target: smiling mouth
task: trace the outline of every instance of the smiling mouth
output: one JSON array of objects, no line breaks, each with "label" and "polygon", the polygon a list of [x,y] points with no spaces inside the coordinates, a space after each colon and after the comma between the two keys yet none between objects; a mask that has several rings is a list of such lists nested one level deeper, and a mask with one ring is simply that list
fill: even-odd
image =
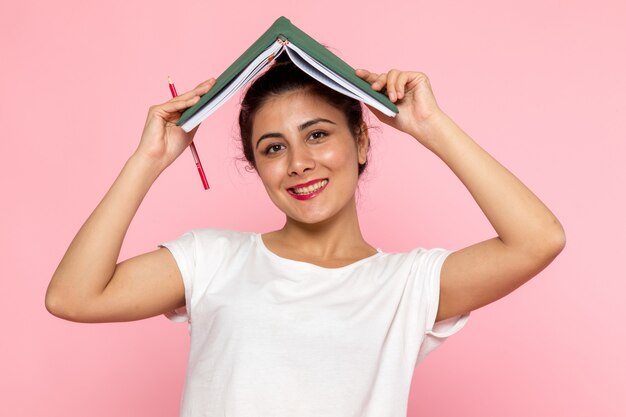
[{"label": "smiling mouth", "polygon": [[328,179],[324,179],[320,181],[307,187],[291,188],[288,189],[291,193],[299,195],[306,195],[311,194],[321,189],[327,185],[328,181]]},{"label": "smiling mouth", "polygon": [[288,188],[287,190],[290,195],[295,198],[299,200],[307,200],[312,198],[320,194],[324,190],[330,180],[324,179],[316,183],[306,187]]}]

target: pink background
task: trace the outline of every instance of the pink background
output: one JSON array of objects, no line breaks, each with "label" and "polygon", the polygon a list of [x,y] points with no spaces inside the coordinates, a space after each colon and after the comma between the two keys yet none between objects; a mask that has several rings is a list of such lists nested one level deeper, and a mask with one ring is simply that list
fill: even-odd
[{"label": "pink background", "polygon": [[[132,323],[89,325],[61,321],[45,312],[44,293],[51,276],[74,234],[101,198],[137,144],[149,105],[168,100],[167,75],[173,76],[180,93],[221,72],[281,14],[331,48],[353,66],[382,71],[394,68],[420,70],[429,75],[439,103],[468,133],[535,191],[563,222],[569,239],[566,249],[547,270],[506,298],[473,312],[467,327],[436,351],[415,371],[408,416],[623,416],[626,404],[625,334],[619,317],[624,315],[626,282],[623,265],[626,164],[624,95],[626,91],[626,9],[622,1],[460,1],[343,2],[320,0],[311,3],[276,1],[213,4],[200,1],[37,1],[3,2],[0,23],[2,90],[0,104],[1,137],[0,296],[4,320],[0,356],[0,416],[176,416],[185,372],[188,343],[187,327],[159,317]],[[359,211],[366,240],[388,252],[406,250],[417,246],[459,248],[495,234],[462,185],[439,160],[405,135],[383,127],[374,136],[370,169],[360,185]],[[158,242],[174,238],[192,227],[221,227],[265,232],[282,226],[282,215],[272,205],[258,179],[240,163],[235,124],[238,99],[233,99],[202,125],[196,140],[212,189],[204,192],[188,151],[154,185],[130,229],[122,251],[123,258],[154,249]]]}]

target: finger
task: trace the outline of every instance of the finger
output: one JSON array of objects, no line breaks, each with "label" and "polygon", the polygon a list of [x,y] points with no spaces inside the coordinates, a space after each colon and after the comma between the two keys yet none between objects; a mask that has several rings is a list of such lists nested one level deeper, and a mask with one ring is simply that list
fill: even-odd
[{"label": "finger", "polygon": [[377,78],[378,78],[379,74],[373,73],[365,69],[358,69],[356,70],[357,76],[358,76],[364,79],[370,83],[374,82]]},{"label": "finger", "polygon": [[177,114],[181,113],[188,108],[196,104],[200,99],[202,95],[206,94],[215,83],[217,81],[213,78],[211,78],[201,83],[193,89],[181,95],[179,95],[166,102],[156,106],[153,106],[152,111],[153,114],[160,114],[160,117],[166,120],[171,121],[177,118]]},{"label": "finger", "polygon": [[387,83],[386,88],[389,99],[394,103],[397,99],[397,95],[396,91],[397,87],[397,81],[400,71],[395,69],[391,69],[387,74]]},{"label": "finger", "polygon": [[386,86],[387,80],[387,75],[388,74],[384,73],[380,74],[372,84],[372,88],[376,90],[381,90]]},{"label": "finger", "polygon": [[396,92],[398,100],[403,99],[406,87],[406,86],[410,73],[406,72],[401,72],[398,77],[396,81]]},{"label": "finger", "polygon": [[176,113],[181,112],[197,103],[200,98],[199,94],[194,96],[185,98],[181,96],[176,97],[176,98],[169,101],[158,106],[156,106],[155,110],[160,111],[167,113]]},{"label": "finger", "polygon": [[211,87],[215,85],[216,81],[216,79],[215,78],[211,78],[197,85],[194,89],[189,91],[189,93],[195,94],[199,94],[201,95],[206,93]]},{"label": "finger", "polygon": [[208,79],[197,85],[196,88],[201,87],[206,85],[210,85],[215,83],[216,81],[216,79],[212,77]]},{"label": "finger", "polygon": [[365,69],[364,69],[357,68],[355,71],[356,75],[362,78],[367,78],[367,77],[370,73],[371,72]]},{"label": "finger", "polygon": [[215,78],[211,78],[199,84],[193,89],[177,96],[174,100],[186,100],[194,96],[206,94],[215,83],[216,82]]}]

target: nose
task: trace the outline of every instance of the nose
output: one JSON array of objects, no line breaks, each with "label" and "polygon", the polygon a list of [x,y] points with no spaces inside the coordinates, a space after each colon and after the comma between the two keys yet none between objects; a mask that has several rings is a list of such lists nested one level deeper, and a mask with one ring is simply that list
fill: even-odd
[{"label": "nose", "polygon": [[298,175],[302,175],[307,170],[312,170],[315,166],[315,161],[309,149],[305,146],[299,145],[295,145],[290,148],[289,156],[288,173],[291,176]]}]

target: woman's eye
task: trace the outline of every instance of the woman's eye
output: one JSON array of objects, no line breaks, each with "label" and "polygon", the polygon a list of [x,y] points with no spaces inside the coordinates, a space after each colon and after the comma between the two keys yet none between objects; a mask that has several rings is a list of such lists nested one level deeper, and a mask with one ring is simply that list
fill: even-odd
[{"label": "woman's eye", "polygon": [[311,133],[310,138],[314,139],[312,140],[317,140],[321,139],[326,136],[327,136],[326,132],[320,131],[316,131]]},{"label": "woman's eye", "polygon": [[281,150],[282,144],[272,144],[266,148],[265,153],[266,155],[275,153]]}]

